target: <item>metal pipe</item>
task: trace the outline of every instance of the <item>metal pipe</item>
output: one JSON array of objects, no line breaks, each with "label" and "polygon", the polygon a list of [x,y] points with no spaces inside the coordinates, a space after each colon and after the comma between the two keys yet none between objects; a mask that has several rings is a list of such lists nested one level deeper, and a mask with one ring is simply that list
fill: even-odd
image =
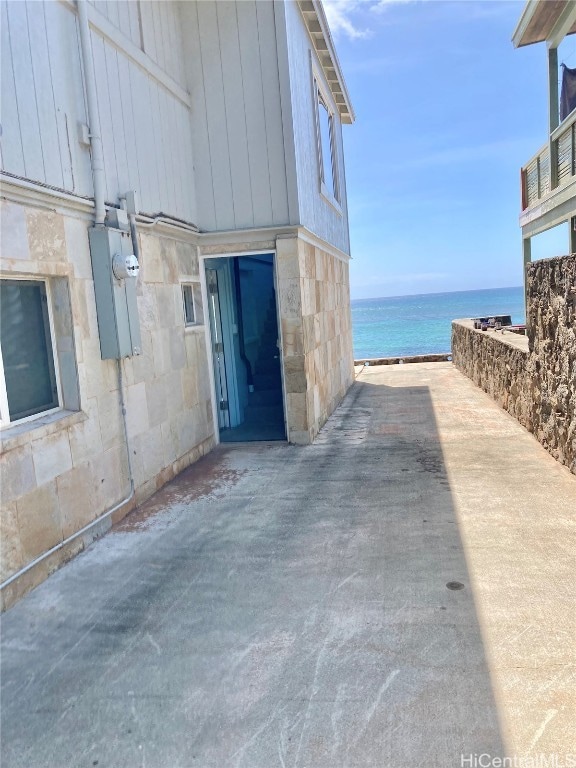
[{"label": "metal pipe", "polygon": [[123,390],[123,377],[121,364],[121,360],[117,360],[119,391],[120,402],[123,424],[129,476],[130,484],[130,491],[128,495],[114,506],[103,513],[93,521],[54,546],[30,562],[17,572],[0,584],[0,591],[8,586],[48,557],[61,549],[68,544],[84,534],[110,516],[123,506],[132,500],[135,494],[135,488],[130,450],[129,446],[125,404]]},{"label": "metal pipe", "polygon": [[91,164],[93,180],[95,211],[95,225],[104,225],[106,215],[105,202],[105,184],[103,151],[100,130],[99,113],[96,88],[96,81],[94,72],[88,13],[88,0],[77,0],[81,50],[88,110],[89,131],[91,151]]}]

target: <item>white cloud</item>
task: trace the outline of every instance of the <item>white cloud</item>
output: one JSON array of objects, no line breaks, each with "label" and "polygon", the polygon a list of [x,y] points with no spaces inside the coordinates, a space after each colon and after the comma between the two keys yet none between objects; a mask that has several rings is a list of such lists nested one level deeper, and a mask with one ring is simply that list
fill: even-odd
[{"label": "white cloud", "polygon": [[323,0],[323,5],[329,24],[332,35],[336,38],[342,33],[352,39],[367,38],[373,33],[370,27],[370,19],[364,18],[363,23],[359,20],[362,11],[379,14],[387,10],[390,6],[415,2],[419,0]]},{"label": "white cloud", "polygon": [[352,39],[364,38],[370,35],[370,29],[361,29],[354,18],[359,8],[368,4],[366,0],[324,0],[323,4],[329,24],[332,35],[336,38],[342,33]]}]

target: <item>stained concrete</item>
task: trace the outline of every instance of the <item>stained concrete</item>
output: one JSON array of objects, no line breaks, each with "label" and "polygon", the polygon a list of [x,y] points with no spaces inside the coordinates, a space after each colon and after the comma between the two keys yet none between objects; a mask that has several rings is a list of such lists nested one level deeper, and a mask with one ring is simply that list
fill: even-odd
[{"label": "stained concrete", "polygon": [[[574,529],[576,478],[556,462],[524,429],[447,362],[363,369],[350,393],[310,447],[264,444],[220,448],[188,470],[120,525],[3,615],[2,690],[2,768],[107,766],[161,768],[368,768],[457,767],[476,756],[574,755],[576,612],[574,593]],[[447,589],[448,582],[460,582],[462,589]]]}]

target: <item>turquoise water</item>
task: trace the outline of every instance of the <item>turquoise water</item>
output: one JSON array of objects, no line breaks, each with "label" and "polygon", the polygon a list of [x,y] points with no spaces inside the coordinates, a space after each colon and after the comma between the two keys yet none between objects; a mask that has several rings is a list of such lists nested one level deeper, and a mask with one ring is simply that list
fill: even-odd
[{"label": "turquoise water", "polygon": [[352,314],[354,353],[355,358],[365,358],[450,352],[451,320],[459,318],[489,316],[496,314],[511,315],[513,324],[523,324],[525,320],[523,289],[519,287],[494,289],[371,299],[352,300]]}]

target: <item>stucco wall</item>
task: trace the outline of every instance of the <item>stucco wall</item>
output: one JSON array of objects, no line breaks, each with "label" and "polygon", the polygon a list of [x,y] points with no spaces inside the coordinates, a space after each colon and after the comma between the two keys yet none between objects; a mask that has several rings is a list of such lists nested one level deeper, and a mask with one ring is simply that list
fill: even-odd
[{"label": "stucco wall", "polygon": [[280,316],[281,320],[287,415],[288,435],[290,442],[307,444],[312,441],[328,417],[340,402],[353,381],[353,362],[348,263],[334,255],[299,238],[279,238],[277,242],[277,266]]},{"label": "stucco wall", "polygon": [[[44,278],[67,283],[73,332],[72,349],[77,375],[80,410],[18,425],[3,432],[0,466],[2,484],[1,577],[2,581],[126,497],[130,489],[125,442],[121,418],[116,360],[101,361],[88,238],[90,219],[6,202],[2,204],[2,277]],[[153,493],[157,488],[211,448],[214,442],[208,359],[203,326],[184,328],[180,281],[199,281],[197,247],[171,238],[141,234],[141,268],[138,289],[143,355],[122,361],[129,437],[137,503]],[[40,581],[62,562],[84,546],[81,539],[66,547],[2,592],[7,604]]]},{"label": "stucco wall", "polygon": [[471,321],[454,321],[452,328],[452,351],[454,364],[523,424],[553,456],[576,473],[576,255],[539,261],[529,265],[527,275],[528,305],[528,337],[474,330]]}]

